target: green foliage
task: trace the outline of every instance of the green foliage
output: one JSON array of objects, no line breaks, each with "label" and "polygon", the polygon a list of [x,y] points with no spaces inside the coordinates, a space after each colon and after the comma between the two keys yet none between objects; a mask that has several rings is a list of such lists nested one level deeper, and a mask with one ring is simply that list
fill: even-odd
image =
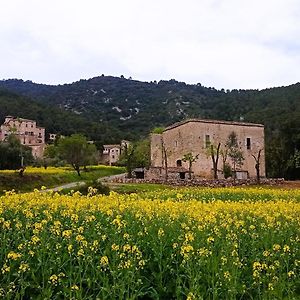
[{"label": "green foliage", "polygon": [[146,168],[150,166],[150,142],[149,138],[146,138],[146,139],[136,142],[134,146],[135,148],[134,156],[135,162],[135,167],[146,167]]},{"label": "green foliage", "polygon": [[243,154],[244,153],[240,150],[237,139],[237,136],[235,132],[231,132],[228,137],[227,141],[226,142],[226,146],[228,149],[228,156],[231,160],[233,165],[233,175],[236,176],[235,171],[236,173],[236,167],[241,167],[243,164],[244,159]]},{"label": "green foliage", "polygon": [[99,180],[92,180],[94,181],[89,181],[85,183],[86,184],[75,189],[71,189],[75,192],[78,191],[83,195],[93,195],[100,194],[109,195],[110,191],[110,189],[107,185],[103,185]]},{"label": "green foliage", "polygon": [[96,148],[93,144],[89,144],[85,136],[78,134],[74,134],[69,137],[66,137],[59,140],[58,145],[58,152],[60,157],[68,162],[77,172],[80,177],[80,167],[85,166],[90,163],[92,163],[95,158],[96,152]]},{"label": "green foliage", "polygon": [[165,128],[163,127],[155,127],[151,132],[155,134],[162,134],[164,132]]},{"label": "green foliage", "polygon": [[224,178],[227,178],[232,177],[232,171],[231,166],[227,163],[225,163],[223,167]]},{"label": "green foliage", "polygon": [[131,178],[133,169],[138,167],[145,168],[149,167],[150,163],[150,141],[147,137],[147,139],[141,140],[137,142],[129,144],[128,147],[126,144],[125,146],[122,150],[122,151],[118,164],[126,167],[128,177]]},{"label": "green foliage", "polygon": [[23,158],[23,165],[27,165],[33,161],[32,153],[31,148],[23,145],[20,142],[13,134],[10,134],[5,141],[1,142],[0,143],[0,169],[17,169],[21,167],[22,163],[22,156]]},{"label": "green foliage", "polygon": [[192,164],[198,159],[199,155],[200,154],[195,155],[195,156],[190,152],[185,154],[184,153],[184,157],[183,155],[182,161],[190,163],[189,164],[189,179],[191,179],[192,175]]}]

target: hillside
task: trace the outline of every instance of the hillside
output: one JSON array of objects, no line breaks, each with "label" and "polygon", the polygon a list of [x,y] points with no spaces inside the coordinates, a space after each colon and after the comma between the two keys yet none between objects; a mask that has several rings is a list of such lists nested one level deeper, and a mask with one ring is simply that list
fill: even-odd
[{"label": "hillside", "polygon": [[92,139],[100,142],[100,145],[103,141],[112,142],[118,142],[122,135],[121,132],[117,129],[105,123],[97,123],[77,115],[71,112],[66,111],[45,102],[39,102],[25,96],[19,95],[13,92],[2,90],[0,88],[0,123],[2,124],[6,115],[11,115],[36,120],[38,125],[46,128],[46,138],[49,133],[58,133],[64,135],[69,135],[77,132],[85,135]]},{"label": "hillside", "polygon": [[[241,119],[245,121],[263,123],[266,128],[267,162],[270,176],[282,176],[293,173],[292,178],[297,171],[290,172],[291,161],[296,149],[300,149],[300,83],[289,86],[262,90],[220,90],[204,87],[200,84],[192,85],[174,80],[154,82],[145,82],[108,76],[101,76],[86,80],[82,80],[69,84],[54,86],[34,83],[15,79],[0,81],[0,87],[28,97],[34,98],[36,103],[43,105],[47,104],[61,111],[67,111],[71,115],[95,124],[111,128],[113,131],[109,133],[110,138],[119,136],[120,130],[124,136],[135,139],[145,135],[154,127],[168,125],[187,118],[195,117],[237,121]],[[106,142],[107,138],[104,133],[100,139]],[[14,114],[6,110],[6,113]]]}]

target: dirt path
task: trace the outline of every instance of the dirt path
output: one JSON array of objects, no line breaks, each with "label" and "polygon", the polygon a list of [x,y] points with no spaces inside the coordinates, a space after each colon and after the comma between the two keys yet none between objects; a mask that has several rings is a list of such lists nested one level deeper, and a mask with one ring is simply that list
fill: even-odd
[{"label": "dirt path", "polygon": [[[50,188],[44,191],[59,191],[65,189],[69,189],[79,187],[85,185],[85,182],[83,181],[79,181],[77,182],[73,182],[66,184],[61,185],[56,187]],[[120,178],[125,177],[126,173],[122,173],[122,174],[113,175],[109,176],[101,177],[98,179],[96,180],[99,182],[104,182],[102,183],[108,182],[113,179],[118,178]]]},{"label": "dirt path", "polygon": [[297,181],[284,181],[284,182],[281,186],[280,184],[280,188],[291,189],[300,189],[300,180],[295,180]]}]

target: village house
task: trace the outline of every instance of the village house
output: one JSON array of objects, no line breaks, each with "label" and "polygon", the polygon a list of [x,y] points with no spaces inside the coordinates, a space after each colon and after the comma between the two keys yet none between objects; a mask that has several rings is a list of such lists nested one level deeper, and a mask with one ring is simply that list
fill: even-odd
[{"label": "village house", "polygon": [[32,153],[33,157],[37,158],[41,158],[43,155],[45,147],[45,128],[37,126],[35,121],[27,119],[20,118],[16,118],[11,116],[6,116],[4,122],[0,128],[0,141],[4,141],[10,134],[13,134],[20,140],[21,144],[28,146],[32,149]]},{"label": "village house", "polygon": [[125,148],[129,146],[130,143],[128,141],[124,140],[122,140],[120,144],[111,144],[103,145],[102,159],[103,163],[110,165],[112,165],[116,164]]},{"label": "village house", "polygon": [[[256,162],[254,156],[257,158],[260,152],[260,176],[265,177],[264,131],[264,125],[249,123],[211,120],[192,119],[174,124],[166,128],[162,134],[151,134],[151,166],[146,175],[147,179],[164,177],[165,171],[165,158],[167,158],[168,173],[170,178],[186,178],[189,166],[188,162],[183,161],[183,155],[190,153],[194,156],[198,156],[197,160],[192,164],[193,177],[206,178],[213,178],[213,167],[212,158],[209,152],[210,145],[214,145],[215,149],[220,142],[220,150],[225,154],[225,146],[229,136],[233,131],[236,135],[239,149],[244,158],[242,165],[236,167],[236,178],[241,179],[252,178],[256,178]],[[218,165],[218,177],[224,179],[222,158],[220,154]],[[228,156],[226,162],[233,168],[232,162]]]}]

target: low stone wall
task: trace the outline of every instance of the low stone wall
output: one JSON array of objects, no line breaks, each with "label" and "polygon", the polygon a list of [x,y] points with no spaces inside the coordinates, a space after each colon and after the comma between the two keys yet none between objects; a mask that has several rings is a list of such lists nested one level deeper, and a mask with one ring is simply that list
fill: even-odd
[{"label": "low stone wall", "polygon": [[[167,181],[160,179],[149,179],[123,178],[114,178],[109,182],[120,183],[148,183],[165,184],[175,186],[192,186],[215,187],[219,187],[242,186],[246,186],[257,185],[256,179],[247,179],[241,180],[225,179],[215,180],[203,179],[181,180],[175,180],[171,179]],[[279,185],[284,183],[284,178],[279,178],[275,179],[260,179],[260,185],[270,185],[274,186]]]}]

